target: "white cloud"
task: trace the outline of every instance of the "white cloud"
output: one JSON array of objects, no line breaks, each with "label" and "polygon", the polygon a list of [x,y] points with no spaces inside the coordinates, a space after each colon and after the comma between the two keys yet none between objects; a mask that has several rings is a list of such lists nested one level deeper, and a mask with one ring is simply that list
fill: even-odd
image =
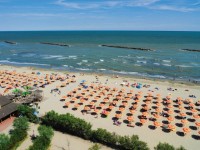
[{"label": "white cloud", "polygon": [[[83,9],[81,10],[88,9],[97,9],[104,8],[123,7],[143,7],[148,9],[163,10],[173,11],[186,12],[195,11],[200,9],[198,9],[193,7],[187,3],[183,3],[183,4],[179,6],[174,0],[173,3],[173,4],[168,3],[171,1],[165,2],[167,4],[163,4],[163,1],[159,0],[110,0],[98,2],[97,1],[89,2],[70,2],[70,0],[57,0],[54,4],[63,6],[69,9]],[[192,5],[199,5],[199,1]]]},{"label": "white cloud", "polygon": [[150,9],[163,10],[175,11],[180,12],[189,12],[197,10],[193,8],[181,7],[179,7],[167,5],[157,5],[159,6],[154,6],[150,7]]},{"label": "white cloud", "polygon": [[157,2],[161,0],[113,0],[98,2],[70,2],[67,0],[57,0],[55,3],[55,4],[63,6],[67,8],[74,9],[89,9],[102,8],[119,7],[126,7],[143,6],[147,6]]}]

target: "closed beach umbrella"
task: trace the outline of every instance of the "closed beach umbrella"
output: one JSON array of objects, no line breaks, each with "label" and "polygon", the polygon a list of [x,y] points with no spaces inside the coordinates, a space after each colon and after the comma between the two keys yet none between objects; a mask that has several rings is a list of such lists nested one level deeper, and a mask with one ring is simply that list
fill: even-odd
[{"label": "closed beach umbrella", "polygon": [[195,124],[198,129],[199,129],[200,125],[200,122],[196,122]]},{"label": "closed beach umbrella", "polygon": [[184,129],[183,127],[183,131],[185,135],[186,134],[190,132],[190,129],[185,127]]},{"label": "closed beach umbrella", "polygon": [[162,126],[161,125],[159,122],[155,121],[154,124],[155,128],[156,127]]},{"label": "closed beach umbrella", "polygon": [[188,123],[188,121],[184,119],[182,119],[181,122],[183,125],[187,123]]},{"label": "closed beach umbrella", "polygon": [[197,119],[200,118],[200,115],[199,114],[195,114],[194,113],[193,118]]},{"label": "closed beach umbrella", "polygon": [[144,119],[140,119],[141,124],[144,125],[142,124],[146,123],[146,120]]},{"label": "closed beach umbrella", "polygon": [[173,125],[169,124],[168,127],[171,131],[175,131],[176,127]]},{"label": "closed beach umbrella", "polygon": [[173,121],[174,119],[174,118],[170,116],[170,117],[167,118],[169,122]]}]

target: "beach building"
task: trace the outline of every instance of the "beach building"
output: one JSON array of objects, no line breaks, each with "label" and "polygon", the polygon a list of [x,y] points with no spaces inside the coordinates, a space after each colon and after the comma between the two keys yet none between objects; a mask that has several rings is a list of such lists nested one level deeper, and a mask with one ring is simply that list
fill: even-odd
[{"label": "beach building", "polygon": [[2,121],[6,119],[8,117],[16,112],[17,108],[17,107],[19,104],[12,102],[12,101],[9,96],[1,96],[0,99],[0,121]]}]

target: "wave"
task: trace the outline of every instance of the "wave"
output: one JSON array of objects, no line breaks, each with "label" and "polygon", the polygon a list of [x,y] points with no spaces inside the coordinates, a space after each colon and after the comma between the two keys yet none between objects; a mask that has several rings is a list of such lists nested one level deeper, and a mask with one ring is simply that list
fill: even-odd
[{"label": "wave", "polygon": [[96,70],[105,71],[106,69],[101,68],[103,69],[98,69]]},{"label": "wave", "polygon": [[117,56],[120,58],[131,58],[131,56],[129,55],[127,56]]},{"label": "wave", "polygon": [[48,59],[59,58],[63,58],[63,56],[61,55],[44,55],[43,59]]},{"label": "wave", "polygon": [[76,63],[79,65],[82,65],[81,61],[80,63]]},{"label": "wave", "polygon": [[169,64],[162,64],[163,66],[167,66],[171,67],[173,65]]},{"label": "wave", "polygon": [[189,63],[193,66],[196,67],[200,67],[200,64],[194,63]]},{"label": "wave", "polygon": [[148,75],[148,77],[156,78],[165,79],[166,77],[162,75]]},{"label": "wave", "polygon": [[163,79],[165,79],[168,78],[162,75],[151,75],[144,73],[132,72],[118,71],[111,71],[118,74],[129,75],[133,75],[145,77],[158,78]]},{"label": "wave", "polygon": [[175,65],[176,67],[180,67],[185,68],[192,67],[194,66],[184,65]]},{"label": "wave", "polygon": [[87,60],[83,60],[81,61],[87,63],[89,61]]},{"label": "wave", "polygon": [[57,57],[59,58],[55,58],[58,60],[70,59],[67,57]]},{"label": "wave", "polygon": [[136,56],[136,58],[140,59],[144,59],[144,57],[140,56]]},{"label": "wave", "polygon": [[99,60],[102,62],[104,62],[104,60],[102,59]]},{"label": "wave", "polygon": [[158,63],[152,63],[155,65],[161,65]]},{"label": "wave", "polygon": [[77,58],[77,56],[75,55],[70,55],[67,57],[72,58]]},{"label": "wave", "polygon": [[170,60],[161,60],[166,63],[170,63],[172,61]]},{"label": "wave", "polygon": [[85,68],[74,68],[78,70],[87,71],[91,70],[93,69]]},{"label": "wave", "polygon": [[35,63],[21,62],[17,62],[5,60],[0,60],[0,63],[10,64],[23,65],[29,65],[42,66],[51,66],[48,64],[43,64]]}]

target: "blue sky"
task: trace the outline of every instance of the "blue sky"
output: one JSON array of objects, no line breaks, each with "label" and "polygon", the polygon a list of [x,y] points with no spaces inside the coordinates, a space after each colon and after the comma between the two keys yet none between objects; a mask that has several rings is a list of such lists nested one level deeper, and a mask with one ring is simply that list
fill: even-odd
[{"label": "blue sky", "polygon": [[0,31],[21,30],[167,30],[190,31],[200,31],[200,0],[0,0]]}]

